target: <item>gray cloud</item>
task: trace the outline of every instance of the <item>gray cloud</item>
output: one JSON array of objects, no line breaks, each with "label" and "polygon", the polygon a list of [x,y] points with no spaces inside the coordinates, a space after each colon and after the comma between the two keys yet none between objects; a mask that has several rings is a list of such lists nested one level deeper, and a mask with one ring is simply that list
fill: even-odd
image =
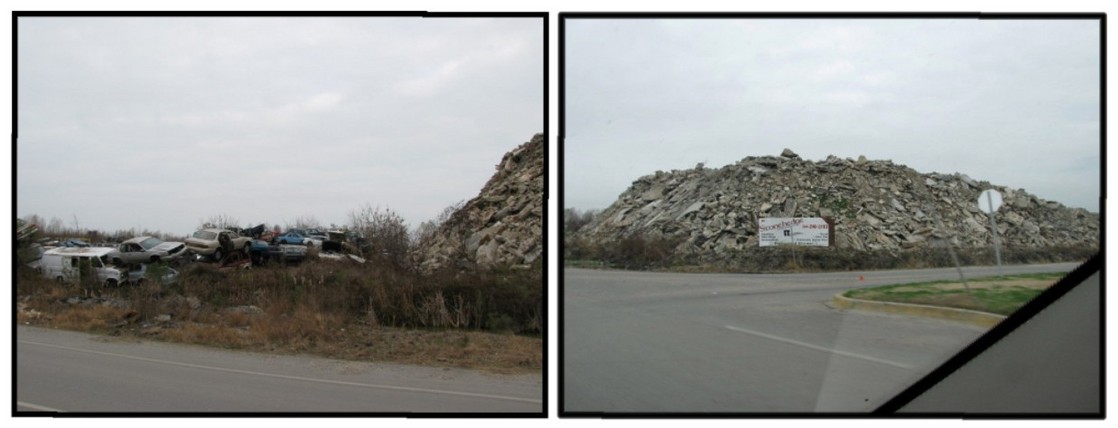
[{"label": "gray cloud", "polygon": [[367,204],[391,207],[413,224],[435,217],[446,205],[476,196],[503,154],[543,130],[542,20],[505,18],[84,18],[19,18],[17,215],[77,216],[84,226],[107,230],[139,227],[186,235],[204,218],[223,213],[247,223],[284,223],[306,215],[324,222],[346,223],[349,212]]},{"label": "gray cloud", "polygon": [[700,162],[718,168],[747,156],[776,155],[787,146],[807,159],[820,160],[829,155],[889,159],[924,172],[960,173],[1001,185],[1024,189],[1043,198],[1098,211],[1099,181],[1099,22],[1095,21],[868,20],[679,19],[675,20],[576,20],[568,23],[565,165],[565,206],[585,209],[606,207],[638,177],[658,170],[687,169]]}]

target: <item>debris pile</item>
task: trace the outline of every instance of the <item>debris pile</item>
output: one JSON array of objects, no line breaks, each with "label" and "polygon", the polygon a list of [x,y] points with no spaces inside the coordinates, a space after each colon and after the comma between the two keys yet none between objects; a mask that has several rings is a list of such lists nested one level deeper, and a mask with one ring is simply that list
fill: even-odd
[{"label": "debris pile", "polygon": [[977,198],[984,189],[997,189],[1005,200],[995,216],[1003,246],[1038,247],[1069,245],[1100,245],[1099,215],[1039,198],[1024,191],[974,180],[964,174],[921,173],[888,160],[846,159],[833,156],[817,162],[802,159],[788,148],[779,156],[750,157],[718,169],[704,168],[702,164],[691,170],[660,171],[640,178],[609,207],[597,215],[593,221],[574,234],[574,238],[607,245],[633,235],[678,239],[677,253],[715,255],[758,247],[758,219],[764,217],[825,217],[834,220],[835,247],[859,250],[895,250],[944,245],[949,241],[960,247],[988,246],[992,238],[988,217],[977,205]]},{"label": "debris pile", "polygon": [[431,272],[446,268],[466,269],[504,267],[531,264],[542,255],[544,192],[544,156],[546,145],[543,134],[536,134],[532,139],[504,155],[494,174],[478,195],[449,217],[432,235],[417,246],[415,257],[423,272]]}]

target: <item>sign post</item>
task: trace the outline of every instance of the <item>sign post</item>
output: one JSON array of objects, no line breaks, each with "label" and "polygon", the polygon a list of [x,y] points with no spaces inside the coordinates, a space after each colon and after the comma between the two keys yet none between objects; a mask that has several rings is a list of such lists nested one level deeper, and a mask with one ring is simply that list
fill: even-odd
[{"label": "sign post", "polygon": [[1004,278],[1004,274],[1001,261],[1000,248],[1000,240],[995,220],[995,211],[1002,205],[1002,196],[997,190],[989,189],[984,191],[979,195],[978,202],[980,208],[989,214],[991,231],[993,235],[994,244],[999,276]]}]

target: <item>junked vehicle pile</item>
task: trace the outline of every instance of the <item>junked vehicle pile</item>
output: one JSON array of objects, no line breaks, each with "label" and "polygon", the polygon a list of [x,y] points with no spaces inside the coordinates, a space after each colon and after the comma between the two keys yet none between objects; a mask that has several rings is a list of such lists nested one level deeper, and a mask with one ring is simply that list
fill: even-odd
[{"label": "junked vehicle pile", "polygon": [[[178,271],[171,267],[194,262],[212,262],[219,268],[246,268],[272,263],[287,265],[303,262],[311,253],[323,260],[364,263],[354,234],[343,231],[326,233],[315,229],[291,229],[287,233],[275,235],[262,224],[252,228],[204,228],[196,231],[184,242],[164,241],[154,236],[142,236],[131,238],[117,244],[106,243],[90,244],[78,238],[60,240],[44,238],[26,244],[25,263],[39,272],[45,277],[59,281],[110,286],[141,284],[147,281],[155,281],[163,285],[174,284]],[[37,230],[35,225],[21,223],[17,237],[18,241],[29,241]],[[148,265],[156,265],[160,268],[150,270]]]}]

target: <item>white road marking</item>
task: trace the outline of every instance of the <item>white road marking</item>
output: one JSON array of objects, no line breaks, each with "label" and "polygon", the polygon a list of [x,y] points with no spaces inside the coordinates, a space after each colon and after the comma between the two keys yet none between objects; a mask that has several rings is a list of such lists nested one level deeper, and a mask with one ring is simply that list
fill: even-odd
[{"label": "white road marking", "polygon": [[45,406],[30,403],[22,401],[17,401],[17,407],[25,407],[35,411],[58,412],[66,412],[63,410],[57,409]]},{"label": "white road marking", "polygon": [[888,365],[904,369],[912,369],[912,366],[878,358],[837,350],[796,340],[780,337],[727,325],[725,328],[731,330],[785,343],[825,352],[837,355],[869,361]]},{"label": "white road marking", "polygon": [[304,377],[249,371],[162,360],[98,351],[88,350],[44,343],[25,341],[18,341],[18,343],[36,345],[79,352],[109,356],[176,366],[224,372],[302,381],[375,389],[380,389],[439,394],[473,397],[532,403],[542,404],[542,400],[487,394],[399,386],[370,384],[310,378]]}]

